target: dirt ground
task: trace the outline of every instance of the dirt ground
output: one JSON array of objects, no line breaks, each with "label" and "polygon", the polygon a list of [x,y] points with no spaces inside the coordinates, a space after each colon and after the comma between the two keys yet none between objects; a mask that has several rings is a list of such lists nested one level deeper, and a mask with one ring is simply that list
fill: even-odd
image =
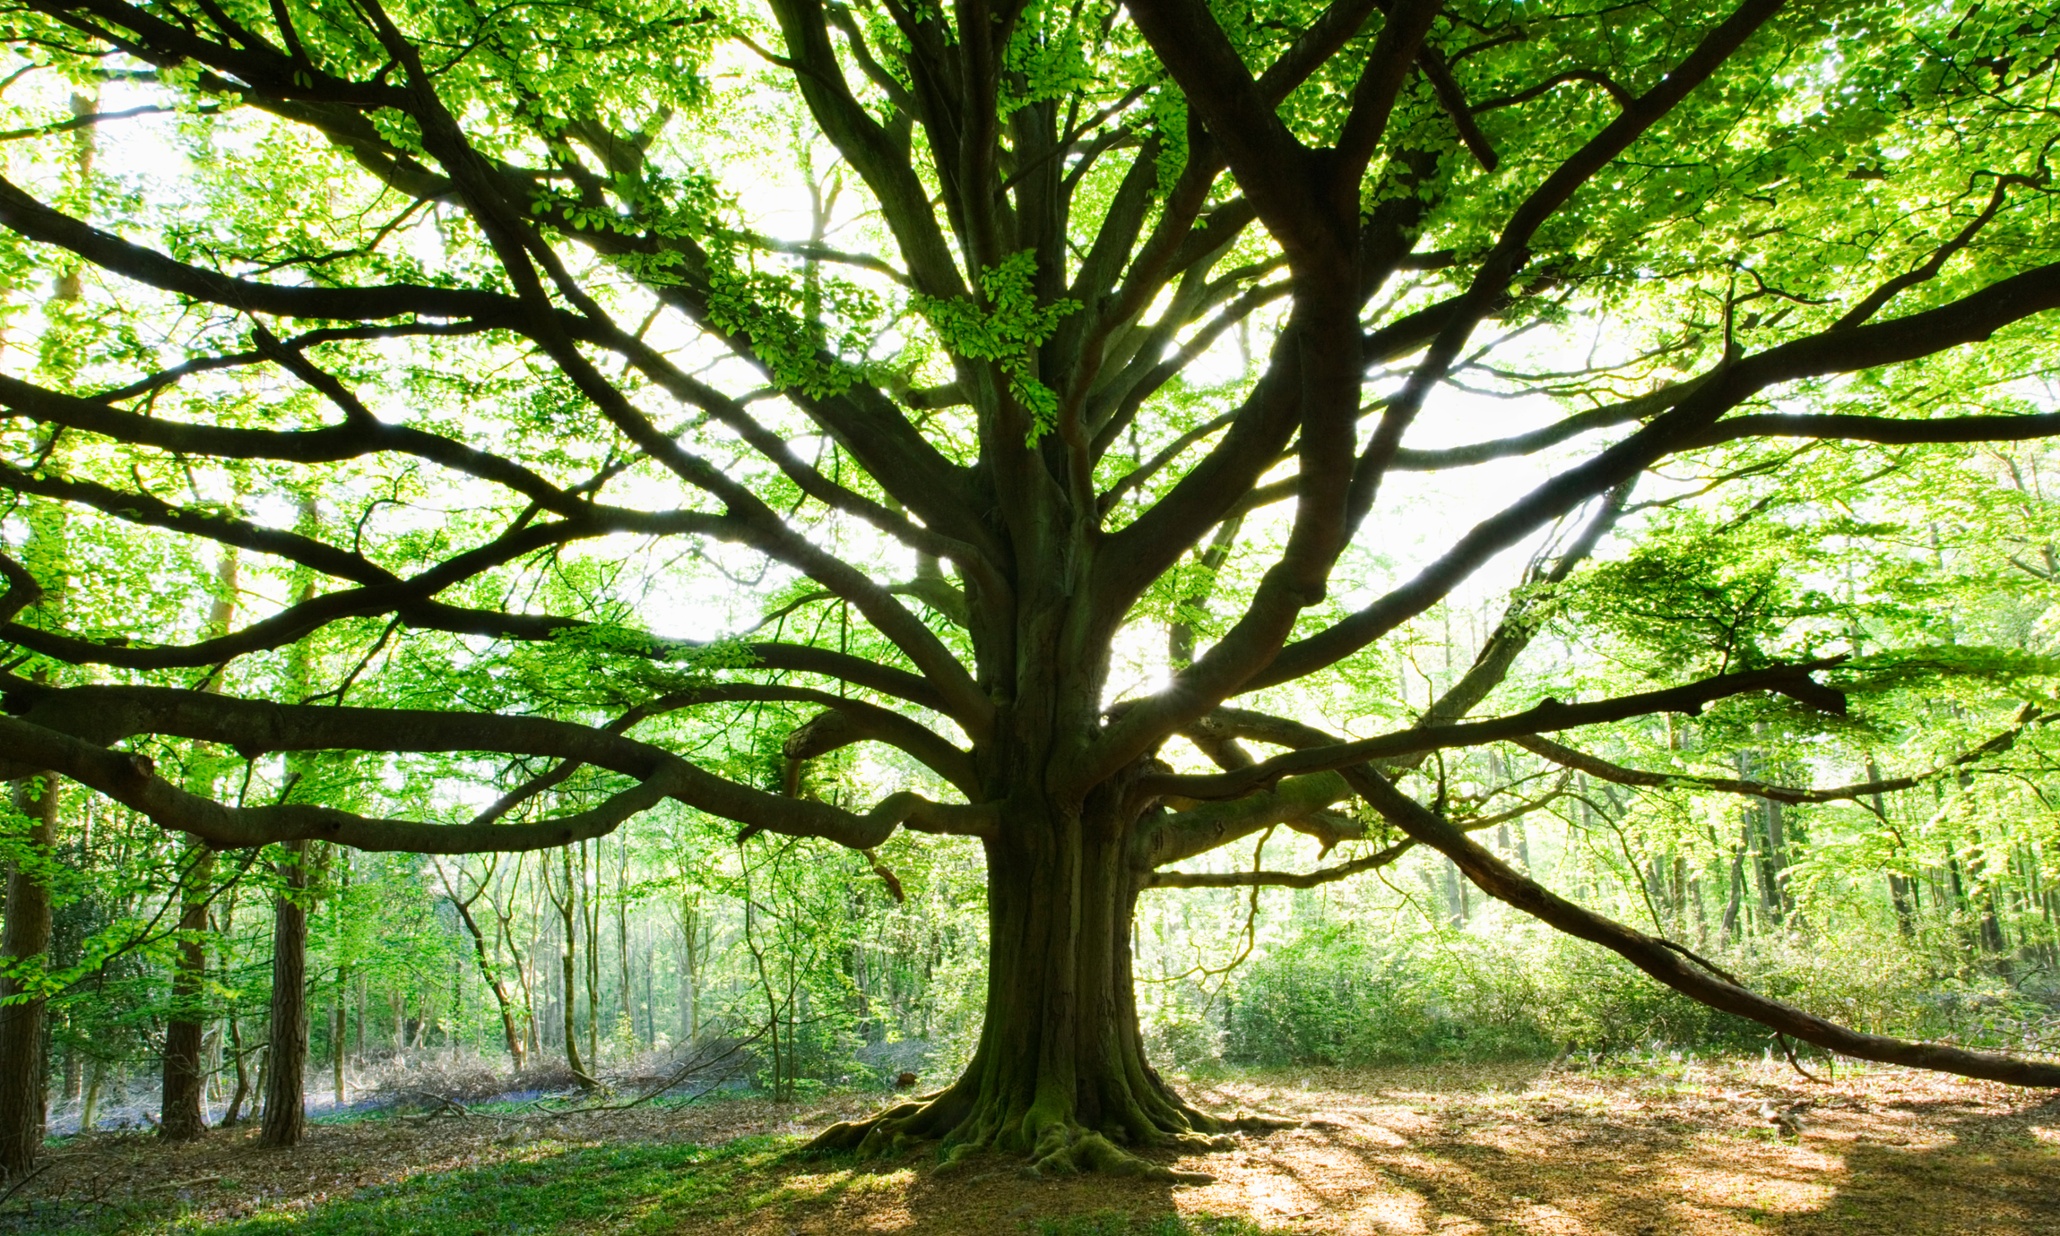
[{"label": "dirt ground", "polygon": [[[1627,1075],[1520,1066],[1302,1072],[1187,1087],[1206,1109],[1294,1117],[1300,1126],[1236,1140],[1235,1149],[1178,1160],[1178,1167],[1214,1174],[1212,1185],[1175,1185],[1099,1177],[1057,1181],[1026,1180],[1012,1163],[979,1160],[940,1170],[928,1156],[874,1165],[769,1159],[747,1205],[679,1219],[678,1231],[764,1236],[861,1233],[968,1234],[1037,1232],[1040,1221],[1087,1215],[1238,1217],[1269,1233],[1505,1233],[1630,1236],[1658,1233],[1919,1234],[2060,1234],[2060,1096],[1901,1070],[1846,1071],[1818,1085],[1774,1065],[1688,1065]],[[537,1128],[501,1120],[447,1116],[317,1126],[294,1152],[259,1152],[251,1130],[216,1131],[195,1145],[171,1147],[134,1133],[71,1139],[6,1207],[59,1199],[76,1204],[177,1200],[194,1226],[259,1212],[316,1207],[370,1186],[512,1159],[536,1144]],[[710,1145],[747,1135],[809,1132],[868,1105],[855,1097],[797,1108],[748,1099],[686,1108],[595,1114],[551,1123],[552,1145],[682,1142]]]}]

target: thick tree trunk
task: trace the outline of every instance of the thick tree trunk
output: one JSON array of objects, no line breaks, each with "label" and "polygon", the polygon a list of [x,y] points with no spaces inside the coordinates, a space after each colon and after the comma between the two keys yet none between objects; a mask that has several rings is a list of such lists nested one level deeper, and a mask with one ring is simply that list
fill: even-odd
[{"label": "thick tree trunk", "polygon": [[[31,1170],[43,1140],[46,1120],[45,1001],[39,998],[14,1002],[24,985],[10,973],[0,973],[0,1176],[18,1176]],[[51,895],[42,872],[16,864],[6,874],[4,929],[0,929],[0,957],[11,966],[44,955],[50,946],[52,931]],[[31,820],[27,849],[31,855],[46,856],[55,840],[59,800],[56,775],[46,773],[17,783],[15,807]]]},{"label": "thick tree trunk", "polygon": [[305,1071],[309,1039],[305,976],[307,931],[307,910],[303,898],[308,883],[306,841],[285,843],[287,858],[279,865],[284,888],[274,903],[274,940],[270,1013],[270,1041],[264,1085],[264,1109],[260,1143],[272,1147],[289,1147],[299,1143],[305,1128]]},{"label": "thick tree trunk", "polygon": [[988,843],[990,948],[986,1020],[975,1056],[964,1075],[942,1093],[863,1121],[835,1125],[816,1140],[818,1148],[889,1151],[920,1140],[940,1139],[951,1157],[979,1150],[1028,1156],[1034,1169],[1049,1175],[1094,1170],[1172,1178],[1194,1177],[1137,1157],[1123,1148],[1210,1148],[1225,1125],[1186,1104],[1146,1062],[1134,997],[1130,933],[1138,883],[1124,844],[1127,828],[1054,810],[1047,819],[1016,822]]},{"label": "thick tree trunk", "polygon": [[163,1065],[159,1135],[171,1140],[185,1140],[199,1136],[207,1128],[203,1106],[204,1069],[202,1059],[205,1029],[202,1005],[205,988],[207,892],[213,870],[213,851],[196,842],[180,890],[182,906],[171,991],[171,1013],[167,1023]]}]

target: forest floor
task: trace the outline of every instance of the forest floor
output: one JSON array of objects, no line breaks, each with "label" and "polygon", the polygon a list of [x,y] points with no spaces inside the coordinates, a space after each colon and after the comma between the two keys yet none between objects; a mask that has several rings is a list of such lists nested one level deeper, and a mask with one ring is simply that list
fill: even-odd
[{"label": "forest floor", "polygon": [[[1101,1177],[1042,1182],[992,1158],[940,1169],[928,1154],[889,1162],[803,1160],[794,1153],[805,1133],[867,1109],[879,1096],[848,1096],[800,1105],[741,1099],[538,1120],[499,1114],[391,1115],[312,1125],[304,1145],[286,1152],[257,1149],[254,1129],[214,1131],[195,1144],[168,1147],[141,1133],[87,1135],[54,1144],[47,1168],[0,1204],[0,1231],[415,1234],[614,1232],[776,1236],[900,1233],[945,1236],[1253,1236],[1278,1233],[1399,1234],[1832,1234],[2060,1234],[2060,1097],[1896,1069],[1846,1070],[1820,1085],[1766,1063],[1569,1071],[1540,1064],[1297,1071],[1189,1083],[1202,1106],[1294,1117],[1304,1123],[1178,1163],[1216,1176],[1215,1184],[1177,1185]],[[1796,1107],[1796,1129],[1773,1122]]]}]

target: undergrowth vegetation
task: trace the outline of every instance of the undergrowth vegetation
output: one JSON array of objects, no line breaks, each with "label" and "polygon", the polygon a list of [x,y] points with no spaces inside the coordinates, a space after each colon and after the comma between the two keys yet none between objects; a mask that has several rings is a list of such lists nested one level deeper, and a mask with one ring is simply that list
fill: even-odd
[{"label": "undergrowth vegetation", "polygon": [[[1177,1013],[1161,1025],[1160,1040],[1189,1066],[1317,1064],[1355,1066],[1437,1060],[1485,1061],[1562,1055],[1639,1053],[1756,1054],[1772,1049],[1766,1029],[1661,989],[1620,959],[1555,933],[1516,926],[1494,935],[1432,929],[1390,935],[1347,921],[1300,934],[1252,963],[1214,1013],[1180,1023]],[[1990,1045],[2050,1047],[2060,1043],[2060,1013],[2046,980],[2013,987],[1992,973],[1968,972],[1950,946],[1931,953],[1896,938],[1849,930],[1807,938],[1782,938],[1724,951],[1715,959],[1759,990],[1873,1032]]]}]

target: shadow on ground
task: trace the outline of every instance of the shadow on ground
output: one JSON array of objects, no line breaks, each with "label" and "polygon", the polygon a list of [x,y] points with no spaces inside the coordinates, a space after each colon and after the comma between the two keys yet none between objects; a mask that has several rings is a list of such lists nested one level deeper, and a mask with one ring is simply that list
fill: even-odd
[{"label": "shadow on ground", "polygon": [[[1013,1163],[979,1160],[941,1171],[927,1155],[889,1163],[802,1160],[793,1154],[801,1131],[844,1112],[725,1105],[622,1124],[593,1118],[545,1125],[454,1119],[329,1127],[296,1152],[258,1152],[240,1132],[172,1150],[135,1138],[72,1148],[66,1177],[10,1204],[16,1228],[110,1232],[347,1233],[607,1232],[838,1236],[867,1232],[936,1236],[1179,1236],[1190,1233],[1643,1235],[1647,1233],[2050,1236],[2060,1232],[2060,1100],[2002,1087],[1890,1070],[1850,1075],[1821,1087],[1759,1065],[1598,1076],[1527,1067],[1307,1073],[1199,1088],[1205,1104],[1301,1117],[1305,1124],[1180,1164],[1217,1175],[1213,1185],[1187,1186],[1101,1177],[1026,1180]],[[1799,1106],[1800,1137],[1768,1121]]]}]

